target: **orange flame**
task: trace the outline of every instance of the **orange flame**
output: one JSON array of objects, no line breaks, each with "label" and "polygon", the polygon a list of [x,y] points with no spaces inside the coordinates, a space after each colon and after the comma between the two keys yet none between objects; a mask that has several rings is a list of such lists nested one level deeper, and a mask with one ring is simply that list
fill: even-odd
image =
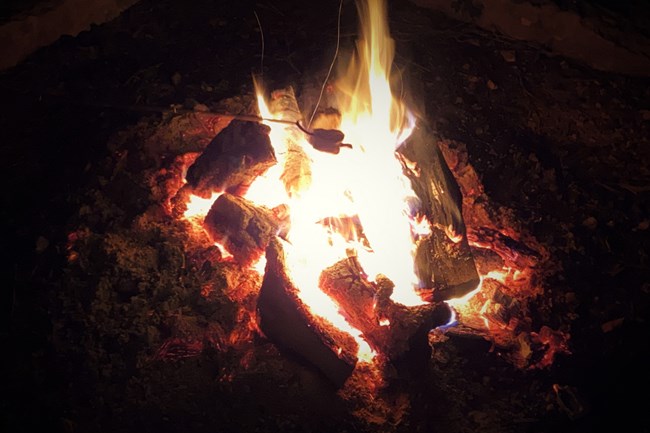
[{"label": "orange flame", "polygon": [[[269,182],[269,178],[280,179],[288,139],[287,128],[272,127],[272,140],[279,162],[275,170],[252,186],[248,198],[263,199],[268,204],[285,203],[289,206],[292,222],[285,251],[287,266],[304,302],[318,315],[326,318],[339,328],[356,336],[361,346],[359,357],[368,360],[374,355],[359,331],[351,327],[338,312],[338,306],[318,288],[317,281],[322,270],[351,254],[357,255],[366,273],[373,279],[381,272],[394,281],[396,300],[409,305],[422,303],[414,289],[417,283],[413,263],[415,244],[412,226],[421,227],[421,221],[414,223],[410,218],[409,199],[415,196],[394,151],[410,133],[413,121],[400,101],[392,95],[389,78],[393,55],[393,41],[389,38],[385,4],[381,1],[371,0],[367,3],[359,3],[361,22],[361,38],[358,45],[358,57],[351,63],[347,75],[337,83],[341,93],[340,110],[342,115],[341,128],[353,148],[334,155],[317,152],[302,138],[303,149],[310,161],[311,181],[290,197],[280,182]],[[345,225],[347,233],[336,232],[317,222],[340,217],[358,217],[370,248],[364,248],[354,225]],[[273,116],[259,93],[260,113]],[[264,186],[262,195],[257,191],[262,182]]]},{"label": "orange flame", "polygon": [[[425,219],[416,220],[410,204],[418,201],[409,180],[403,173],[403,167],[395,152],[414,129],[414,119],[401,100],[392,94],[390,77],[395,45],[389,35],[385,1],[370,0],[358,3],[361,25],[357,53],[345,75],[337,83],[341,120],[340,127],[352,149],[344,148],[336,155],[316,151],[307,141],[305,135],[294,127],[271,124],[271,140],[279,163],[252,184],[245,198],[258,204],[273,207],[283,203],[289,208],[291,227],[284,244],[286,266],[303,302],[317,315],[329,320],[333,325],[355,337],[360,346],[359,359],[368,362],[375,354],[363,339],[361,332],[348,324],[339,312],[339,307],[318,288],[318,279],[324,269],[351,255],[356,255],[369,279],[374,280],[380,273],[391,279],[395,285],[393,300],[406,305],[418,305],[423,303],[416,291],[418,282],[414,267],[416,240],[430,234],[430,225]],[[310,177],[296,185],[283,182],[290,147],[296,145],[303,150]],[[257,88],[259,111],[264,118],[282,118],[284,113],[274,113],[266,103],[261,89]],[[389,326],[388,320],[381,320],[381,326]]]}]

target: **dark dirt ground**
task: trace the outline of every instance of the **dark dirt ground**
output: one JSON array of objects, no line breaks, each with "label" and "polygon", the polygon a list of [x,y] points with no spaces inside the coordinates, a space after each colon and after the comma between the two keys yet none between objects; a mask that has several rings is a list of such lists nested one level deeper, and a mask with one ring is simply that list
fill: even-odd
[{"label": "dark dirt ground", "polygon": [[[22,64],[0,75],[0,124],[4,187],[2,191],[3,263],[7,275],[2,304],[2,431],[126,432],[137,431],[305,431],[564,432],[608,431],[634,421],[639,432],[650,431],[647,398],[647,375],[650,280],[648,249],[650,181],[650,80],[598,72],[522,42],[514,42],[438,16],[403,1],[391,3],[390,18],[398,53],[396,63],[404,69],[413,99],[441,137],[467,144],[470,161],[482,178],[488,196],[497,205],[509,206],[525,228],[550,250],[563,269],[545,283],[544,301],[531,312],[535,321],[554,327],[569,326],[571,355],[561,355],[549,369],[520,371],[501,359],[485,340],[452,337],[435,356],[426,376],[408,379],[400,386],[410,392],[413,406],[397,425],[362,420],[306,367],[282,356],[265,340],[255,336],[258,363],[268,365],[227,383],[218,379],[241,360],[235,350],[221,354],[206,350],[198,356],[174,362],[144,362],[139,353],[150,352],[161,331],[149,329],[145,310],[176,310],[205,322],[217,317],[226,322],[236,313],[228,302],[204,305],[191,290],[191,275],[183,293],[158,293],[150,299],[111,292],[111,287],[77,284],[66,261],[66,237],[83,219],[79,210],[102,185],[98,179],[119,159],[113,146],[115,135],[136,124],[156,125],[160,115],[102,107],[107,105],[152,106],[210,104],[252,92],[250,73],[261,70],[260,34],[253,10],[257,11],[264,30],[264,72],[269,89],[289,84],[310,88],[321,83],[335,47],[337,2],[236,2],[225,5],[207,1],[143,0],[116,20],[38,51]],[[104,192],[113,207],[129,210],[147,205],[132,202],[135,187],[126,180],[118,189]],[[349,47],[356,28],[354,6],[345,2],[341,43]],[[159,238],[131,240],[167,253],[166,265],[174,265],[174,255]],[[108,222],[97,216],[95,227],[126,224],[134,215],[119,211],[118,221]],[[100,314],[103,296],[116,301]],[[565,390],[559,399],[553,389],[555,383]],[[124,240],[112,238],[116,251]]]}]

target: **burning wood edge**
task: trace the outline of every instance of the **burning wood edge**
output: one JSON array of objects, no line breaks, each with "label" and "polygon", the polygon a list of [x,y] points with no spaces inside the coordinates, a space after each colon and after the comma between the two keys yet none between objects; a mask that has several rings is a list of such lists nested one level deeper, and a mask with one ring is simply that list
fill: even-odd
[{"label": "burning wood edge", "polygon": [[280,223],[280,208],[274,211],[264,207],[258,206],[243,198],[227,193],[222,193],[213,204],[204,221],[204,227],[213,240],[225,246],[239,264],[243,266],[249,266],[259,260],[270,241],[278,231]]},{"label": "burning wood edge", "polygon": [[209,197],[213,191],[226,191],[242,195],[252,182],[277,162],[269,136],[270,128],[262,124],[234,120],[218,134],[214,138],[203,152],[189,168],[186,177],[187,182],[191,187],[193,193],[204,198]]},{"label": "burning wood edge", "polygon": [[440,301],[461,297],[478,287],[480,279],[468,241],[462,214],[462,197],[460,189],[439,148],[432,133],[426,127],[418,126],[399,149],[398,154],[403,160],[406,175],[411,181],[412,188],[420,200],[423,212],[431,224],[432,234],[419,242],[416,254],[416,271],[421,282],[424,287],[421,296],[428,301]]},{"label": "burning wood edge", "polygon": [[368,282],[355,256],[340,261],[322,272],[319,282],[320,288],[339,305],[342,314],[350,324],[361,331],[371,347],[380,355],[391,361],[398,361],[413,348],[426,345],[428,331],[449,321],[450,317],[450,309],[443,303],[407,307],[389,300],[395,286],[388,278],[380,276],[375,283]]},{"label": "burning wood edge", "polygon": [[284,261],[284,254],[279,239],[272,239],[266,251],[267,263],[257,305],[260,330],[278,346],[305,360],[317,368],[337,387],[341,387],[354,370],[357,360],[358,345],[353,338],[314,316],[297,296],[297,290],[286,272]]}]

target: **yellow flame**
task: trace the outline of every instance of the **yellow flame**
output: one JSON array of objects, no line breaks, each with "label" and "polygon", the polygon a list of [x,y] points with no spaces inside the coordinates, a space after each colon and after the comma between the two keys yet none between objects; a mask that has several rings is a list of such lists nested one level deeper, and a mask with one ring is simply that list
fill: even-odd
[{"label": "yellow flame", "polygon": [[222,193],[220,192],[213,192],[209,198],[203,198],[196,195],[191,194],[187,203],[187,209],[184,213],[184,217],[187,219],[198,218],[202,218],[206,216],[210,209],[213,204],[216,200]]},{"label": "yellow flame", "polygon": [[[431,233],[428,221],[415,218],[409,204],[417,201],[409,180],[403,173],[403,167],[395,152],[413,130],[415,122],[402,101],[392,94],[390,78],[395,45],[389,34],[386,5],[383,0],[358,1],[361,26],[356,55],[345,74],[337,83],[338,107],[341,114],[340,128],[351,148],[343,148],[337,155],[316,151],[308,142],[305,135],[294,127],[268,123],[278,164],[252,184],[245,197],[258,204],[273,207],[284,203],[289,209],[291,225],[284,244],[285,262],[300,298],[312,311],[355,337],[360,346],[359,360],[370,361],[375,355],[359,331],[346,322],[335,303],[318,288],[318,281],[322,270],[351,255],[356,255],[370,281],[382,273],[395,284],[392,300],[407,305],[418,305],[424,303],[416,293],[418,282],[414,267],[416,239]],[[301,147],[310,179],[297,185],[288,185],[286,173],[291,146]],[[256,85],[260,115],[267,118],[282,118],[284,113],[274,113],[267,104],[262,90]],[[381,326],[388,326],[390,322],[382,319]],[[339,223],[327,224],[323,222],[333,220]]]},{"label": "yellow flame", "polygon": [[339,108],[342,114],[341,130],[345,133],[347,140],[356,146],[352,155],[354,162],[349,181],[354,192],[355,204],[366,236],[372,249],[372,253],[362,252],[358,256],[366,273],[373,279],[380,273],[385,275],[396,284],[392,299],[406,305],[417,305],[423,303],[414,290],[418,283],[414,268],[413,260],[416,245],[413,238],[415,234],[428,233],[421,221],[414,221],[410,218],[409,199],[416,198],[409,181],[404,175],[401,163],[395,156],[395,151],[412,132],[414,125],[414,118],[408,111],[402,101],[394,96],[391,89],[390,78],[394,52],[394,43],[389,33],[386,4],[383,0],[370,0],[357,3],[361,23],[360,30],[361,34],[357,46],[357,57],[353,58],[344,77],[337,82]]}]

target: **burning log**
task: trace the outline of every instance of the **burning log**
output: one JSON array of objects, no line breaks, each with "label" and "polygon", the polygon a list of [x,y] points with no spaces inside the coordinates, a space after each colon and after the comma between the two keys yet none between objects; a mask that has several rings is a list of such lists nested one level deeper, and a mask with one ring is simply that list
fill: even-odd
[{"label": "burning log", "polygon": [[264,334],[282,349],[287,350],[307,361],[317,368],[337,387],[341,387],[353,371],[357,361],[358,345],[349,335],[337,330],[332,326],[314,316],[297,296],[298,292],[287,274],[284,262],[284,254],[278,239],[271,241],[266,251],[267,264],[265,270],[264,278],[258,299],[259,325]]},{"label": "burning log", "polygon": [[338,262],[322,272],[319,283],[320,288],[333,299],[339,306],[343,315],[350,324],[361,331],[372,348],[392,361],[397,361],[416,346],[426,345],[428,331],[437,326],[447,323],[451,313],[445,304],[432,304],[410,307],[395,303],[390,300],[394,285],[391,281],[384,277],[379,277],[375,284],[368,282],[356,258],[352,257]]},{"label": "burning log", "polygon": [[225,192],[216,199],[204,221],[204,227],[214,241],[224,245],[228,251],[232,254],[237,262],[244,266],[248,266],[259,260],[270,241],[278,231],[280,221],[273,211],[263,207],[254,205],[247,200]]},{"label": "burning log", "polygon": [[[284,128],[287,133],[284,168],[282,173],[281,178],[289,195],[293,195],[311,183],[311,172],[310,161],[301,144],[304,140],[305,134],[297,125],[291,125]],[[297,122],[303,119],[292,86],[288,88],[277,90],[272,93],[269,107],[272,113],[282,119]]]},{"label": "burning log", "polygon": [[204,198],[208,198],[213,191],[226,191],[234,193],[238,190],[245,190],[257,176],[261,175],[276,162],[275,154],[269,137],[270,127],[261,124],[234,120],[225,128],[211,142],[205,150],[188,170],[186,178],[194,193]]},{"label": "burning log", "polygon": [[468,237],[474,246],[479,248],[492,250],[498,254],[505,262],[509,266],[514,266],[521,269],[534,266],[538,264],[541,258],[540,254],[522,242],[513,239],[496,230],[484,227],[481,227],[468,233]]},{"label": "burning log", "polygon": [[460,297],[475,289],[480,281],[466,234],[466,229],[462,216],[462,198],[460,190],[438,147],[432,134],[425,127],[417,127],[399,150],[404,163],[406,174],[411,181],[413,189],[422,202],[422,211],[432,225],[432,232],[430,236],[420,241],[416,255],[416,267],[419,278],[424,287],[425,298],[437,301]]}]

